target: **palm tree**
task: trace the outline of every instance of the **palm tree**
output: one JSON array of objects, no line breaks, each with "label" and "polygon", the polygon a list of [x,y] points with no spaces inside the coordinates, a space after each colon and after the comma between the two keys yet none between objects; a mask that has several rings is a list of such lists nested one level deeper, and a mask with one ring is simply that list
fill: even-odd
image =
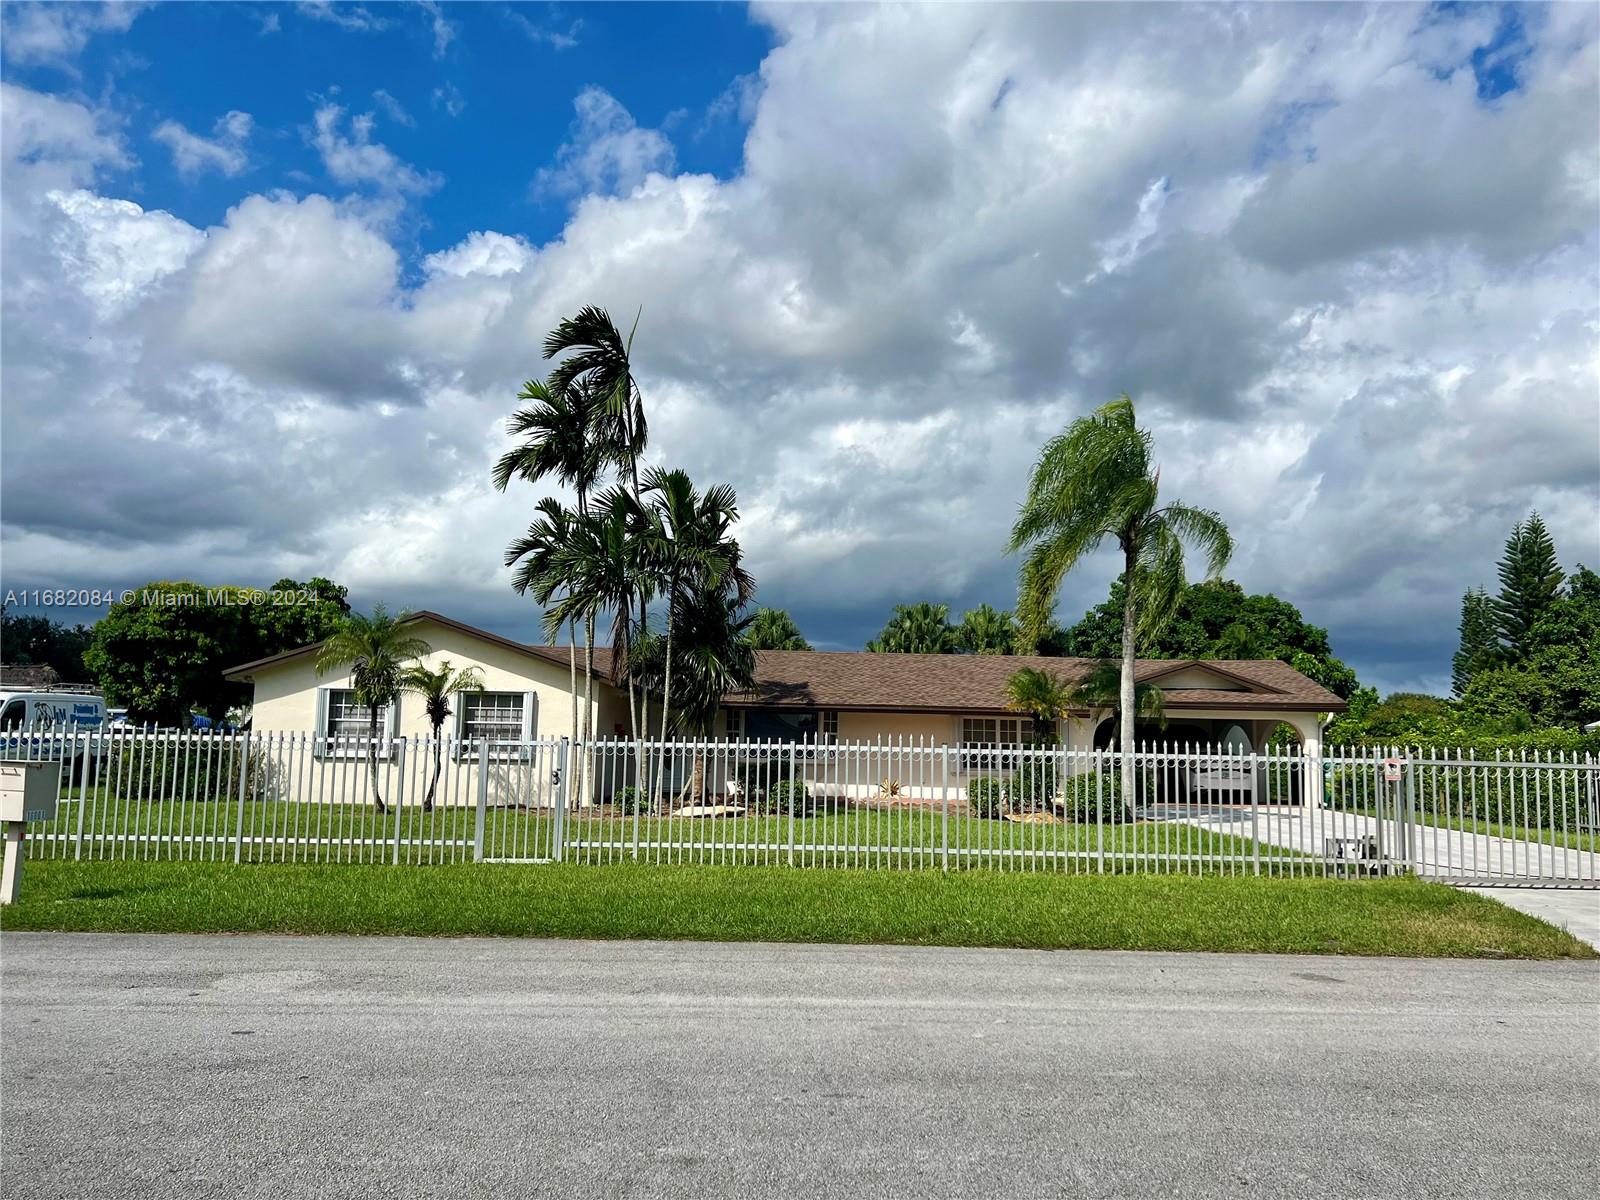
[{"label": "palm tree", "polygon": [[774,650],[807,651],[812,649],[787,610],[763,607],[756,610],[749,620],[744,636],[746,642],[753,650]]},{"label": "palm tree", "polygon": [[949,623],[949,606],[922,602],[915,605],[896,605],[893,614],[877,639],[868,642],[865,648],[870,652],[911,653],[953,653],[957,647],[956,631]]},{"label": "palm tree", "polygon": [[700,495],[685,471],[653,469],[645,476],[644,493],[650,498],[648,548],[660,574],[661,593],[668,605],[663,655],[661,741],[666,742],[672,694],[674,659],[673,644],[679,611],[702,595],[727,592],[740,609],[754,596],[755,582],[741,564],[742,551],[730,532],[738,517],[737,500],[733,488],[718,484]]},{"label": "palm tree", "polygon": [[957,630],[958,645],[962,652],[973,654],[1009,655],[1015,653],[1017,632],[1016,623],[1011,612],[998,610],[985,603],[965,613]]},{"label": "palm tree", "polygon": [[[543,354],[547,360],[564,355],[551,372],[550,385],[559,389],[578,388],[595,400],[596,427],[605,460],[614,463],[628,474],[635,509],[641,508],[640,461],[648,443],[648,429],[641,396],[631,368],[631,345],[639,317],[625,340],[606,311],[594,306],[585,306],[573,317],[564,320],[544,338]],[[648,623],[649,588],[644,580],[628,604],[638,603],[638,630],[645,631]],[[630,715],[636,741],[642,736],[642,728],[630,694]]]},{"label": "palm tree", "polygon": [[348,670],[357,703],[367,710],[369,719],[367,749],[374,804],[379,813],[387,811],[380,793],[377,761],[379,709],[397,702],[407,664],[431,652],[427,642],[407,632],[407,612],[392,617],[380,603],[368,617],[354,612],[345,617],[332,635],[323,642],[314,662],[318,675]]},{"label": "palm tree", "polygon": [[[1088,674],[1071,689],[1070,702],[1075,706],[1088,709],[1096,725],[1108,712],[1117,719],[1119,730],[1121,725],[1120,664],[1113,660],[1101,660],[1094,665]],[[1135,721],[1150,720],[1165,728],[1164,694],[1158,683],[1136,683],[1134,706]]]},{"label": "palm tree", "polygon": [[[507,433],[526,440],[500,457],[492,473],[496,489],[505,491],[512,477],[535,483],[550,475],[575,491],[578,515],[586,514],[588,497],[600,479],[613,452],[603,433],[601,418],[603,406],[583,383],[559,384],[528,380],[517,398],[531,403],[508,418]],[[586,742],[593,709],[586,709],[580,729],[576,680],[577,628],[569,627],[569,672],[573,738]],[[585,642],[585,695],[592,694],[593,638]],[[525,575],[520,586],[513,583],[520,595],[530,589]],[[560,637],[560,629],[546,632],[553,643]],[[507,566],[517,561],[508,551]]]},{"label": "palm tree", "polygon": [[1073,704],[1072,688],[1058,677],[1042,669],[1022,667],[1008,678],[1005,690],[1007,710],[1029,714],[1033,721],[1035,741],[1041,745],[1053,745],[1056,739],[1055,731],[1060,720],[1068,716]]},{"label": "palm tree", "polygon": [[[1045,445],[1035,466],[1008,545],[1008,552],[1028,551],[1021,573],[1018,615],[1025,644],[1033,648],[1048,628],[1065,573],[1106,540],[1114,538],[1123,556],[1124,601],[1119,705],[1121,713],[1135,712],[1134,664],[1138,638],[1154,636],[1171,618],[1185,589],[1184,542],[1205,554],[1208,578],[1217,578],[1231,556],[1234,542],[1217,513],[1176,502],[1159,505],[1159,470],[1151,465],[1151,435],[1136,425],[1133,401],[1124,395],[1079,419]],[[1120,730],[1121,770],[1124,796],[1134,796],[1133,720],[1122,720]]]},{"label": "palm tree", "polygon": [[[696,738],[710,737],[724,694],[754,687],[755,653],[746,636],[752,618],[741,615],[742,603],[735,592],[725,587],[700,589],[687,595],[674,614],[679,676],[677,711],[679,725]],[[704,784],[705,756],[697,751],[690,777],[679,795],[700,796]]]},{"label": "palm tree", "polygon": [[431,669],[419,663],[403,671],[401,683],[404,690],[415,692],[423,698],[425,710],[432,731],[434,766],[423,808],[424,813],[432,811],[438,782],[442,771],[442,727],[452,712],[450,701],[452,697],[468,692],[481,693],[484,689],[481,671],[475,666],[454,670],[449,660],[442,660],[437,669]]}]

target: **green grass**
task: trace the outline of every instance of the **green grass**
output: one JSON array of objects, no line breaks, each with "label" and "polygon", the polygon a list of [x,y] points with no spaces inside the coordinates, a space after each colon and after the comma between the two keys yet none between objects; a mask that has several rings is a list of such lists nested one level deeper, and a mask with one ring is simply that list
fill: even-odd
[{"label": "green grass", "polygon": [[1052,875],[694,867],[461,865],[419,869],[406,867],[49,861],[28,863],[21,902],[0,915],[7,930],[436,935],[679,939],[1202,951],[1243,951],[1458,957],[1591,958],[1596,952],[1562,931],[1473,894],[1407,879],[1351,881],[1210,876]]},{"label": "green grass", "polygon": [[[949,813],[918,808],[826,810],[807,816],[760,815],[732,818],[680,818],[595,815],[582,810],[566,815],[565,834],[568,855],[598,860],[629,856],[637,839],[644,856],[746,861],[767,865],[787,863],[791,853],[800,864],[877,865],[892,849],[901,865],[932,865],[946,843],[957,853],[1016,860],[1032,857],[1079,865],[1103,854],[1179,856],[1221,864],[1249,864],[1255,847],[1250,839],[1175,823],[1030,825],[971,816],[962,805]],[[391,861],[397,841],[402,862],[470,859],[477,815],[472,807],[438,807],[428,813],[413,804],[381,815],[370,805],[279,802],[125,802],[92,788],[88,802],[75,797],[62,804],[54,821],[30,826],[36,857],[75,856],[81,805],[84,857],[142,857],[229,860],[242,829],[241,857],[250,861]],[[485,811],[484,854],[491,858],[545,858],[551,856],[553,823],[551,811],[492,808]],[[1271,858],[1298,857],[1283,849],[1265,848]]]},{"label": "green grass", "polygon": [[[1469,816],[1465,817],[1434,811],[1422,811],[1417,815],[1420,825],[1522,841],[1535,842],[1547,846],[1589,851],[1600,851],[1600,833],[1492,821]],[[1354,806],[1340,810],[1371,816],[1380,815],[1374,806]],[[1381,816],[1392,820],[1393,813],[1387,807]]]}]

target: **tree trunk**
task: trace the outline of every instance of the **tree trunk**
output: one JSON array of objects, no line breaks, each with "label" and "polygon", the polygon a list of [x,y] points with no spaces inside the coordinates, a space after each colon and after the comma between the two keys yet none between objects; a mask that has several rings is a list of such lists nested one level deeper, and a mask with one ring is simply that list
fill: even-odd
[{"label": "tree trunk", "polygon": [[425,801],[422,807],[422,811],[429,812],[433,810],[437,785],[442,771],[442,746],[441,741],[442,723],[433,725],[434,757],[434,767]]},{"label": "tree trunk", "polygon": [[669,592],[665,656],[662,711],[660,727],[659,749],[660,757],[657,769],[652,806],[658,806],[664,793],[665,771],[667,756],[665,745],[667,741],[672,665],[673,622],[671,607],[671,596]]},{"label": "tree trunk", "polygon": [[1119,745],[1121,756],[1121,789],[1125,814],[1131,821],[1137,800],[1134,754],[1135,734],[1135,694],[1136,616],[1134,579],[1137,556],[1135,547],[1126,547],[1125,552],[1124,588],[1125,592],[1123,619],[1118,721]]},{"label": "tree trunk", "polygon": [[388,810],[380,794],[377,756],[378,720],[378,706],[372,703],[369,707],[369,725],[368,758],[373,797],[376,811],[381,814]]},{"label": "tree trunk", "polygon": [[593,664],[594,618],[591,613],[586,619],[585,632],[585,675],[583,729],[580,734],[580,757],[578,775],[578,802],[581,806],[587,793],[590,753],[590,743],[593,733]]}]

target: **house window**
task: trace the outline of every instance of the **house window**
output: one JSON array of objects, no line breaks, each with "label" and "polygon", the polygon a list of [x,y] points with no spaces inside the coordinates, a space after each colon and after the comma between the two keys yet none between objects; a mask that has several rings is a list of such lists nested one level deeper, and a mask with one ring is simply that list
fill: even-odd
[{"label": "house window", "polygon": [[820,719],[820,741],[824,744],[836,744],[839,739],[838,733],[839,715],[837,710],[823,710]]},{"label": "house window", "polygon": [[[359,703],[353,690],[333,689],[328,693],[326,724],[323,733],[332,739],[365,741],[371,730],[370,713],[367,707]],[[378,711],[377,724],[379,738],[383,737],[387,729],[388,719],[388,706],[381,706]]]},{"label": "house window", "polygon": [[1031,718],[1007,717],[962,717],[961,742],[965,745],[1015,745],[1032,742],[1034,735],[1034,724]]},{"label": "house window", "polygon": [[516,742],[523,739],[525,694],[505,692],[462,693],[458,699],[461,711],[460,735],[463,739],[475,742],[486,739],[490,742]]},{"label": "house window", "polygon": [[743,710],[734,708],[724,709],[725,731],[725,737],[731,740],[737,740],[743,738]]}]

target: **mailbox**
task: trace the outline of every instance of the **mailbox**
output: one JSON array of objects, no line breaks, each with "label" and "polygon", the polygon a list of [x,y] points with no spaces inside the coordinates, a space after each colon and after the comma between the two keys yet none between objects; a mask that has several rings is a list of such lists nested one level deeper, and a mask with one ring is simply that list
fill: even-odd
[{"label": "mailbox", "polygon": [[48,821],[55,818],[57,811],[57,786],[61,765],[48,761],[28,761],[0,760],[0,822]]},{"label": "mailbox", "polygon": [[57,787],[61,764],[45,761],[0,760],[0,822],[4,827],[4,853],[3,868],[0,872],[0,904],[10,904],[16,901],[20,880],[24,850],[23,836],[26,822],[53,820],[57,812]]}]

